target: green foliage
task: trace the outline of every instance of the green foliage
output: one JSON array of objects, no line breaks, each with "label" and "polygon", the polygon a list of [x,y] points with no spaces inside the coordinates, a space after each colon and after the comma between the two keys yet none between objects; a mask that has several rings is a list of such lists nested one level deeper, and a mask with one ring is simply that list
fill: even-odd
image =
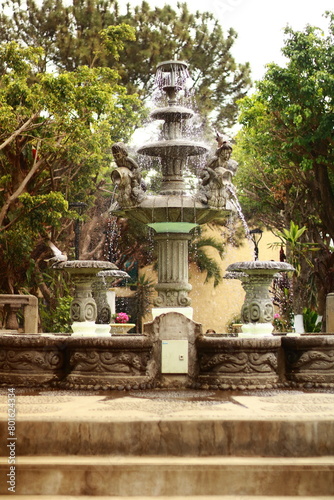
[{"label": "green foliage", "polygon": [[179,3],[175,9],[166,4],[162,8],[152,7],[145,1],[134,7],[128,4],[126,13],[120,13],[119,4],[114,0],[84,0],[80,2],[63,2],[59,0],[44,0],[39,4],[33,0],[26,0],[27,7],[21,5],[20,0],[9,0],[8,3],[15,12],[13,19],[3,18],[3,23],[7,28],[2,35],[3,41],[18,40],[32,46],[42,46],[44,50],[44,57],[39,63],[40,70],[46,70],[49,64],[56,66],[59,71],[72,71],[83,65],[116,68],[121,77],[121,84],[127,88],[130,93],[138,92],[142,98],[146,98],[152,91],[154,83],[153,75],[156,65],[163,60],[178,58],[189,62],[196,92],[196,104],[205,122],[207,113],[213,112],[211,119],[215,127],[224,128],[235,123],[237,110],[236,101],[245,95],[250,86],[250,69],[248,64],[237,64],[230,51],[238,35],[231,27],[225,35],[221,26],[211,13],[207,12],[191,14],[186,3]]},{"label": "green foliage", "polygon": [[286,220],[291,220],[293,214],[298,223],[302,225],[312,216],[319,229],[333,235],[333,228],[331,223],[334,206],[333,185],[333,170],[334,158],[332,134],[334,124],[333,103],[334,87],[333,14],[328,14],[330,23],[328,36],[309,26],[302,32],[295,32],[288,27],[285,31],[287,36],[283,53],[289,58],[286,67],[271,64],[263,80],[257,83],[257,92],[240,102],[240,121],[244,126],[238,138],[240,159],[240,165],[237,177],[240,181],[240,190],[245,190],[246,196],[251,193],[254,200],[260,202],[258,209],[253,203],[252,208],[256,210],[256,216],[262,220],[262,206],[271,207],[269,216],[272,227],[281,227],[284,222],[278,215],[283,209]]},{"label": "green foliage", "polygon": [[213,237],[206,237],[202,236],[202,230],[199,227],[189,245],[189,257],[190,261],[195,262],[198,268],[202,272],[206,272],[205,282],[207,282],[211,279],[213,279],[214,288],[221,282],[223,278],[221,266],[214,257],[208,255],[207,248],[210,247],[216,250],[220,259],[222,259],[225,251],[225,247],[222,241],[220,241]]},{"label": "green foliage", "polygon": [[275,234],[281,241],[281,243],[278,242],[272,243],[268,246],[271,248],[279,247],[283,244],[287,246],[289,251],[288,261],[294,266],[296,274],[299,275],[301,270],[300,261],[302,257],[305,257],[306,253],[309,248],[306,243],[301,242],[300,239],[307,229],[306,226],[300,227],[292,221],[290,221],[290,229],[283,228],[282,232],[276,232]]},{"label": "green foliage", "polygon": [[294,320],[293,297],[293,281],[290,275],[292,273],[283,273],[273,279],[273,285],[271,291],[274,305],[278,307],[279,312],[274,315],[273,325],[276,332],[290,332],[293,330]]},{"label": "green foliage", "polygon": [[73,297],[69,296],[58,297],[58,299],[55,307],[51,312],[49,307],[42,302],[39,303],[39,311],[41,320],[43,327],[43,331],[54,333],[70,333],[71,331],[70,308]]},{"label": "green foliage", "polygon": [[[258,220],[275,232],[280,231],[282,239],[288,243],[294,255],[288,255],[299,274],[294,291],[294,301],[298,300],[298,295],[304,294],[303,301],[307,299],[305,292],[309,278],[310,268],[334,235],[333,221],[334,213],[334,151],[333,147],[334,109],[334,28],[334,13],[327,13],[329,28],[327,36],[315,27],[308,26],[299,32],[287,27],[285,45],[282,50],[287,59],[285,68],[271,63],[263,80],[257,83],[257,92],[240,101],[240,122],[244,126],[238,137],[238,146],[235,151],[240,166],[235,179],[238,186],[238,195],[245,214],[249,220]],[[300,230],[307,225],[308,231],[303,234],[291,234],[291,220]],[[325,306],[321,299],[320,310]]]},{"label": "green foliage", "polygon": [[[90,68],[82,66],[72,72],[54,73],[40,72],[45,54],[41,48],[21,47],[15,42],[0,45],[0,258],[3,265],[0,272],[0,289],[5,293],[13,293],[24,289],[35,294],[40,287],[46,302],[52,301],[51,292],[44,280],[45,258],[50,256],[50,251],[45,243],[46,239],[63,239],[67,248],[71,247],[71,221],[76,215],[68,209],[68,202],[80,200],[91,206],[104,184],[111,160],[110,148],[113,142],[127,139],[140,119],[140,104],[137,96],[129,95],[124,87],[119,84],[117,72],[110,68]],[[123,34],[119,48],[127,37]],[[114,36],[116,45],[117,32]]]},{"label": "green foliage", "polygon": [[319,318],[317,312],[309,308],[304,308],[303,311],[303,317],[304,329],[306,333],[316,333],[321,332],[321,320],[319,323]]},{"label": "green foliage", "polygon": [[23,216],[25,217],[26,221],[32,232],[43,233],[43,228],[53,227],[58,229],[61,225],[61,221],[64,216],[68,215],[68,204],[61,192],[50,192],[49,194],[43,195],[32,196],[28,193],[21,194],[18,199],[22,205],[22,209],[18,217]]},{"label": "green foliage", "polygon": [[99,34],[105,46],[109,53],[113,57],[117,60],[119,60],[121,55],[120,53],[124,50],[126,46],[125,41],[135,41],[136,39],[135,32],[134,28],[124,23],[122,23],[116,26],[109,26],[105,29],[101,30]]}]

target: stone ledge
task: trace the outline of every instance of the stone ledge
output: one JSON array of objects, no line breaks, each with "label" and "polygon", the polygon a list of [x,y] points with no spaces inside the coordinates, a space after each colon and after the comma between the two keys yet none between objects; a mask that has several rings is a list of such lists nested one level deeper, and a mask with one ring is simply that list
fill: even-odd
[{"label": "stone ledge", "polygon": [[[54,457],[40,457],[18,458],[18,468],[16,480],[16,494],[44,494],[55,493],[62,495],[132,495],[139,491],[148,497],[168,495],[175,496],[204,495],[208,496],[221,494],[256,495],[276,495],[283,494],[303,496],[310,495],[329,495],[333,493],[334,457],[323,457],[303,459],[295,458],[248,458],[222,457],[215,458],[135,457],[128,458],[111,456],[105,457],[95,456],[92,463],[92,457]],[[6,485],[1,485],[0,493],[6,492]]]}]

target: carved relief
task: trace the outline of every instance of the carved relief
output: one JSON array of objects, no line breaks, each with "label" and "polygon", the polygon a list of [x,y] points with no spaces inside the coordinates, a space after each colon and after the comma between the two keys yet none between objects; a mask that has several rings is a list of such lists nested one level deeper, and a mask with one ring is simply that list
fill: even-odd
[{"label": "carved relief", "polygon": [[191,300],[188,296],[187,291],[168,290],[166,291],[159,291],[158,297],[154,301],[154,305],[157,307],[185,307],[190,306]]},{"label": "carved relief", "polygon": [[25,351],[21,352],[11,350],[7,351],[2,351],[0,355],[0,370],[26,371],[35,370],[56,370],[61,368],[63,361],[63,355],[58,351]]},{"label": "carved relief", "polygon": [[120,142],[112,145],[112,152],[117,168],[111,172],[112,181],[117,188],[116,195],[116,199],[119,207],[129,207],[138,205],[145,197],[146,187],[142,179],[140,167],[138,165],[132,158],[128,156],[128,153],[124,144]]},{"label": "carved relief", "polygon": [[235,173],[237,165],[235,161],[229,160],[233,149],[228,138],[219,134],[217,137],[218,144],[219,146],[214,155],[208,162],[201,173],[201,183],[198,195],[198,200],[211,207],[220,209],[225,207],[227,199],[229,198],[233,189],[232,178]]},{"label": "carved relief", "polygon": [[77,298],[72,301],[71,307],[71,317],[72,321],[95,321],[97,314],[97,309],[96,304],[93,298]]},{"label": "carved relief", "polygon": [[271,353],[260,354],[258,353],[245,353],[231,354],[227,353],[211,354],[203,354],[200,360],[200,371],[203,372],[226,373],[265,373],[276,372],[277,368],[277,358],[275,354]]},{"label": "carved relief", "polygon": [[85,350],[84,351],[74,352],[70,354],[70,364],[73,368],[73,372],[100,373],[113,373],[117,374],[121,373],[125,373],[133,375],[137,375],[145,373],[149,358],[149,354],[146,352],[139,353],[131,352],[116,352],[116,353]]},{"label": "carved relief", "polygon": [[290,366],[290,370],[316,370],[314,371],[323,370],[332,370],[334,367],[334,350],[330,351],[310,351],[312,350],[301,353],[299,352],[288,351],[287,355],[287,361]]}]

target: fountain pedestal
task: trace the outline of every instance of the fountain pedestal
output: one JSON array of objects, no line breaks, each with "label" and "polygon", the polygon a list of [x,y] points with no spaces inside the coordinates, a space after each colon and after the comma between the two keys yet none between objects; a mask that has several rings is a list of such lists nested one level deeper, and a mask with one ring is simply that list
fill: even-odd
[{"label": "fountain pedestal", "polygon": [[226,278],[232,277],[240,279],[246,294],[245,300],[241,310],[242,328],[242,334],[238,336],[250,337],[259,336],[271,336],[273,329],[274,309],[272,299],[269,294],[269,288],[276,273],[283,272],[294,271],[293,266],[285,262],[265,261],[248,261],[244,262],[238,262],[228,266]]}]

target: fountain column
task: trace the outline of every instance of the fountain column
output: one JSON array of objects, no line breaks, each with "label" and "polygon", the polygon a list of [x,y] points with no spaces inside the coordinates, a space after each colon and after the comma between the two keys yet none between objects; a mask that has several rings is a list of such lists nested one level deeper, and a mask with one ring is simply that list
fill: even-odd
[{"label": "fountain column", "polygon": [[188,294],[192,287],[188,282],[188,242],[191,238],[190,234],[180,233],[164,233],[154,235],[158,248],[158,283],[155,287],[158,293],[158,297],[155,301],[155,306],[160,307],[185,307],[190,306],[191,301]]}]

